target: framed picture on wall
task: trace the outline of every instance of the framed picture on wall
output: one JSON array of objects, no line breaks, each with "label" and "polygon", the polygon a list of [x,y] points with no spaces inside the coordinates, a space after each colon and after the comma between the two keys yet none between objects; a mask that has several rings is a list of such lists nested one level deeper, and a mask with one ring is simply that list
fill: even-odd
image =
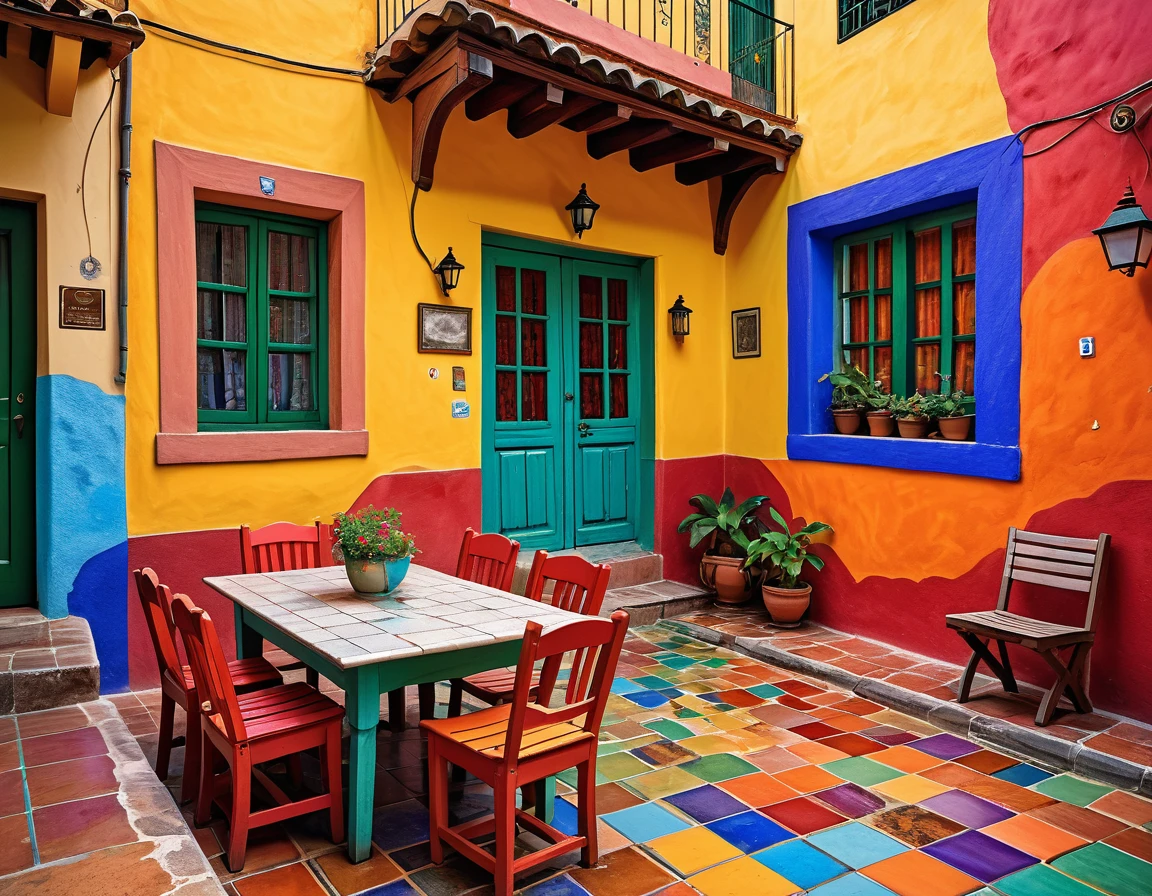
[{"label": "framed picture on wall", "polygon": [[470,355],[472,351],[471,335],[472,331],[472,309],[463,307],[418,303],[418,351],[425,353],[437,353]]},{"label": "framed picture on wall", "polygon": [[760,307],[745,309],[737,310],[732,313],[732,343],[733,357],[737,359],[761,357]]}]

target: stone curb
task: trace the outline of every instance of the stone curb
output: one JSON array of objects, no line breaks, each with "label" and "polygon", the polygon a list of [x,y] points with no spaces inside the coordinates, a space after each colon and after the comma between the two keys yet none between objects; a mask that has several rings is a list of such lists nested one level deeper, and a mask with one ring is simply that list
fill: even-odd
[{"label": "stone curb", "polygon": [[662,620],[658,626],[718,646],[723,646],[775,666],[829,682],[862,697],[974,741],[1060,770],[1064,770],[1120,788],[1152,796],[1152,768],[1107,754],[1085,745],[974,712],[961,705],[890,684],[882,680],[859,676],[832,665],[797,656],[767,643],[765,639],[738,637],[680,620]]}]

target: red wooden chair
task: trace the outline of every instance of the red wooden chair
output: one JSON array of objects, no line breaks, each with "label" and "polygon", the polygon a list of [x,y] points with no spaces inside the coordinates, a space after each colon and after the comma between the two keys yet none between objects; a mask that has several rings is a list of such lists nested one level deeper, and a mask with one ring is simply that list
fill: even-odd
[{"label": "red wooden chair", "polygon": [[[175,707],[179,705],[186,713],[185,759],[181,788],[181,802],[186,802],[196,796],[200,766],[200,713],[194,710],[199,704],[198,692],[190,666],[180,664],[176,643],[176,632],[172,617],[172,596],[169,587],[159,584],[157,574],[150,567],[134,571],[138,592],[159,666],[162,695],[156,765],[156,773],[161,780],[167,779],[173,741]],[[281,674],[262,657],[228,662],[227,669],[234,685],[239,691],[271,687],[282,683]]]},{"label": "red wooden chair", "polygon": [[[174,596],[173,617],[183,637],[199,693],[207,696],[207,704],[201,704],[201,775],[194,819],[199,826],[209,821],[214,800],[230,814],[226,855],[229,871],[239,872],[244,866],[248,830],[327,808],[333,842],[344,840],[341,758],[342,707],[306,684],[296,683],[238,696],[231,680],[212,618],[182,594]],[[294,801],[258,768],[259,764],[295,755],[313,748],[320,750],[321,777],[326,793]],[[251,812],[251,786],[254,777],[277,804],[270,808]],[[216,775],[217,754],[226,762],[229,771]],[[228,788],[231,798],[216,800]]]},{"label": "red wooden chair", "polygon": [[[589,616],[596,616],[599,612],[606,592],[611,570],[608,564],[594,564],[581,557],[574,555],[551,557],[544,551],[536,551],[528,579],[525,595],[535,601],[545,601],[545,588],[551,585],[551,604],[556,607]],[[458,716],[461,712],[463,692],[493,706],[508,701],[512,696],[517,672],[512,669],[495,669],[464,678],[452,680],[448,711],[448,717]],[[538,673],[533,682],[533,688],[539,681]]]},{"label": "red wooden chair", "polygon": [[[580,847],[584,866],[594,866],[598,858],[595,799],[597,746],[599,730],[628,622],[628,614],[620,609],[610,619],[588,619],[570,623],[543,635],[539,623],[527,623],[511,702],[458,717],[421,721],[428,738],[430,841],[432,861],[443,862],[443,841],[495,876],[495,896],[511,896],[516,874]],[[578,770],[578,833],[571,837],[515,806],[516,789],[570,768]],[[453,827],[448,824],[448,763],[466,769],[494,789],[494,815]],[[517,824],[551,843],[548,847],[517,857],[515,853]],[[549,708],[564,654],[576,653],[561,706]],[[471,840],[495,832],[495,855]],[[544,661],[533,701],[534,666],[539,659]]]}]

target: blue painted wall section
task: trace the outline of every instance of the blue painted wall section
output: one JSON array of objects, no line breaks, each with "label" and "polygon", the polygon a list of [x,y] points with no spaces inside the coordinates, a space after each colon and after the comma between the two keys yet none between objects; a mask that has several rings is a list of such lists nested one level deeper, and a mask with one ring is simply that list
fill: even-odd
[{"label": "blue painted wall section", "polygon": [[37,379],[37,569],[39,609],[51,619],[76,614],[88,619],[101,665],[101,689],[105,692],[127,689],[127,535],[124,449],[125,441],[125,405],[123,396],[107,394],[93,384],[63,375],[49,375]]},{"label": "blue painted wall section", "polygon": [[[1014,136],[963,150],[791,206],[789,210],[788,261],[789,417],[788,458],[831,461],[1013,480],[1020,478],[1019,423],[1023,213],[1023,150]],[[959,443],[831,434],[830,385],[817,379],[835,365],[834,336],[835,296],[833,246],[835,238],[903,218],[974,201],[977,205],[976,290],[976,328],[979,340],[975,359],[976,443]]]}]

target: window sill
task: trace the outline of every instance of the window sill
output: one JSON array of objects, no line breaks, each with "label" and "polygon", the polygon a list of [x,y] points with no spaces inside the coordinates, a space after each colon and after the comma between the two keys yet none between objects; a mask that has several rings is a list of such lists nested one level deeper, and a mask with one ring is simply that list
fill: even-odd
[{"label": "window sill", "polygon": [[882,437],[829,434],[794,434],[787,437],[787,452],[789,459],[821,461],[953,474],[1017,482],[1020,478],[1021,453],[1018,446],[998,445],[975,442],[955,442],[933,439],[902,439],[898,437]]},{"label": "window sill", "polygon": [[156,462],[161,465],[172,464],[251,462],[275,460],[351,456],[365,456],[368,451],[368,432],[364,430],[290,430],[286,431],[203,432],[191,433],[158,433],[156,439]]}]

